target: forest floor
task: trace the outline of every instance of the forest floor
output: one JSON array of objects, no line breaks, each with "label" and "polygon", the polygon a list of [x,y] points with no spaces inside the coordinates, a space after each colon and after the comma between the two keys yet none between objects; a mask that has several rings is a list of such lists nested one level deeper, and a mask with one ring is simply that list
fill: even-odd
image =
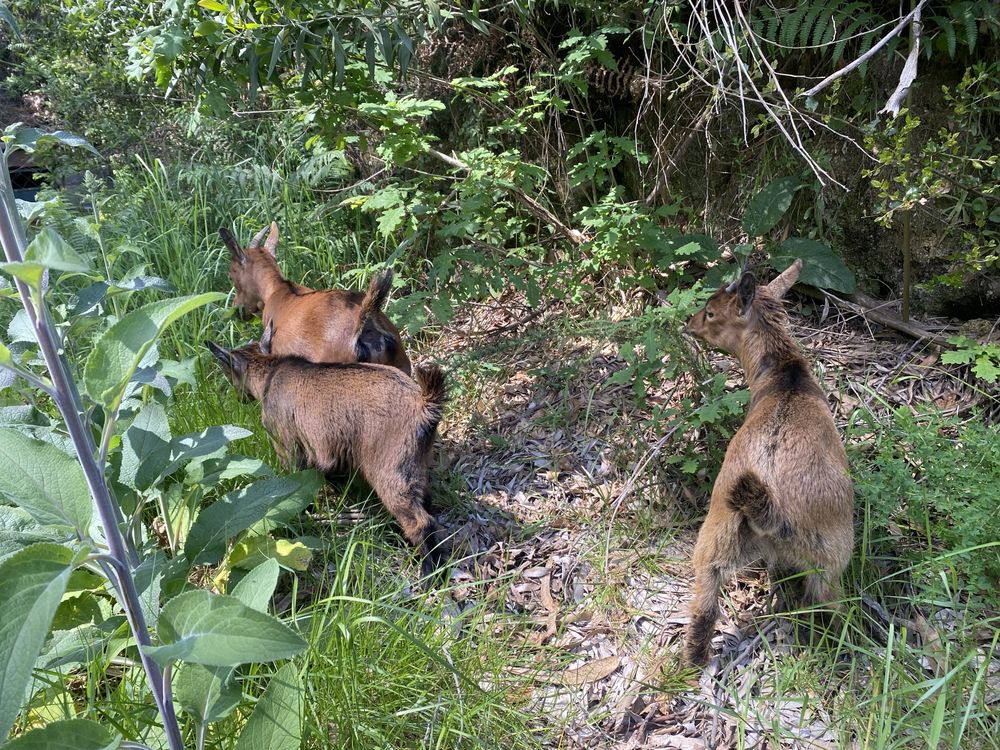
[{"label": "forest floor", "polygon": [[[442,521],[453,535],[459,564],[453,578],[454,608],[486,603],[498,613],[480,626],[507,640],[523,638],[529,663],[510,667],[511,689],[531,692],[525,698],[545,725],[565,728],[549,746],[564,748],[678,748],[776,747],[837,748],[853,746],[830,715],[851,699],[852,687],[873,674],[834,643],[817,659],[803,659],[803,648],[791,644],[791,621],[771,618],[768,583],[763,571],[748,570],[727,588],[714,643],[716,656],[703,674],[684,667],[681,658],[691,580],[690,557],[710,486],[695,472],[690,483],[677,484],[662,468],[675,440],[699,439],[699,435],[641,435],[641,415],[621,386],[607,381],[626,364],[606,336],[582,334],[555,308],[524,326],[517,324],[524,311],[507,299],[503,304],[475,306],[442,332],[434,348],[435,359],[459,363],[449,419],[443,427],[439,477],[449,477],[455,500],[440,508]],[[978,395],[938,365],[938,353],[888,333],[875,333],[864,320],[830,309],[811,308],[812,319],[793,314],[793,331],[820,375],[841,429],[859,407],[879,416],[899,408],[931,405],[947,413],[966,414]],[[725,371],[732,387],[743,387],[742,370],[731,358],[712,354],[712,366]],[[947,612],[927,612],[914,637],[926,641],[938,637],[933,623],[946,623]],[[870,598],[864,604],[885,627],[899,626],[899,619]],[[990,670],[991,690],[1000,699],[1000,662]],[[864,596],[848,586],[849,606],[859,607]],[[677,390],[665,383],[664,400]],[[807,679],[795,671],[808,664]]]}]

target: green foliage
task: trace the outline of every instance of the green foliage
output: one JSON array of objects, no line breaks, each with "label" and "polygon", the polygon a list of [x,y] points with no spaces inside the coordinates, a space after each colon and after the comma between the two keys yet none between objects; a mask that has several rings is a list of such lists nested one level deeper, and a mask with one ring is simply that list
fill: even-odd
[{"label": "green foliage", "polygon": [[33,730],[15,739],[4,747],[14,750],[117,750],[121,745],[121,737],[116,733],[112,733],[97,723],[89,720],[74,719],[72,720],[56,721],[41,728]]},{"label": "green foliage", "polygon": [[972,340],[963,336],[958,336],[947,339],[956,349],[943,352],[941,356],[941,362],[948,364],[972,364],[972,372],[979,378],[989,384],[995,384],[1000,376],[1000,345],[990,343],[984,344]]},{"label": "green foliage", "polygon": [[[785,177],[771,182],[755,194],[746,207],[741,226],[750,238],[765,237],[765,247],[769,253],[769,264],[778,271],[783,271],[797,259],[803,260],[800,282],[851,294],[855,289],[855,277],[829,245],[821,241],[800,237],[790,237],[776,245],[767,237],[786,214],[801,184],[799,178]],[[745,245],[738,249],[750,250],[753,246]]]},{"label": "green foliage", "polygon": [[231,667],[250,662],[267,662],[289,658],[301,652],[306,643],[287,627],[270,616],[247,606],[235,597],[218,595],[203,590],[187,591],[169,600],[160,613],[157,623],[158,636],[163,645],[147,647],[146,651],[162,666],[176,660],[212,667]]},{"label": "green foliage", "polygon": [[892,422],[876,431],[876,441],[856,478],[859,501],[866,507],[871,528],[883,531],[893,526],[902,527],[903,539],[886,536],[872,541],[879,549],[911,559],[918,567],[919,575],[927,581],[945,572],[953,589],[977,592],[994,592],[1000,577],[1000,518],[996,515],[995,489],[1000,481],[1000,447],[995,438],[995,430],[974,420],[964,424],[953,421],[915,417],[907,408],[896,411]]},{"label": "green foliage", "polygon": [[36,544],[17,552],[0,563],[0,607],[4,613],[3,622],[0,632],[0,736],[6,737],[15,720],[32,678],[32,669],[75,565],[80,561],[69,548],[54,544]]},{"label": "green foliage", "polygon": [[304,710],[303,699],[304,687],[300,671],[290,662],[278,670],[270,681],[267,689],[255,708],[237,742],[234,750],[298,750],[301,742],[301,727]]}]

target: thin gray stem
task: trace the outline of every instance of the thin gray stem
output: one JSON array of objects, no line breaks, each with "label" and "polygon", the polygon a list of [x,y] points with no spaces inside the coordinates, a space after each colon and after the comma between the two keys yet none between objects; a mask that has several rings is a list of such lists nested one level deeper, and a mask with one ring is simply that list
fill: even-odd
[{"label": "thin gray stem", "polygon": [[[161,715],[170,750],[183,750],[183,742],[172,703],[165,698],[162,688],[162,676],[158,666],[145,652],[143,647],[152,645],[131,570],[138,562],[138,556],[122,535],[120,524],[122,514],[108,487],[102,468],[95,460],[96,452],[92,435],[87,426],[78,391],[59,349],[57,332],[48,315],[44,300],[40,298],[36,305],[29,288],[16,276],[14,281],[24,307],[33,325],[39,348],[52,380],[55,402],[65,422],[79,460],[108,544],[109,554],[101,560],[118,595],[135,640],[154,700]],[[14,202],[5,152],[0,159],[0,239],[8,262],[23,262],[26,244]]]}]

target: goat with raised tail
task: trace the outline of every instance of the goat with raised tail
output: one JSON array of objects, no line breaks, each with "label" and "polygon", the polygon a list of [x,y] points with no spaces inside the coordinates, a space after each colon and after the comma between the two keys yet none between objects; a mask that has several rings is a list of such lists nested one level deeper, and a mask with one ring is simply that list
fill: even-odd
[{"label": "goat with raised tail", "polygon": [[841,577],[850,560],[853,544],[853,489],[846,454],[823,393],[791,333],[781,299],[798,278],[802,263],[798,260],[768,286],[758,286],[751,272],[713,294],[706,306],[689,321],[687,330],[714,346],[738,357],[747,377],[751,398],[744,423],[733,437],[713,489],[708,514],[700,530],[694,553],[695,584],[686,646],[688,660],[697,665],[707,663],[717,616],[720,587],[739,569],[756,560],[765,560],[773,584],[801,577],[803,604],[838,603]]},{"label": "goat with raised tail", "polygon": [[266,331],[272,321],[276,327],[272,353],[279,356],[296,356],[316,363],[339,363],[368,362],[393,366],[410,375],[411,367],[397,329],[381,310],[391,288],[392,272],[388,270],[372,279],[365,293],[342,290],[315,290],[287,280],[278,267],[276,259],[279,231],[277,224],[273,222],[258,233],[244,249],[227,229],[221,228],[219,233],[230,253],[229,275],[236,289],[234,304],[246,321],[260,313]]},{"label": "goat with raised tail", "polygon": [[417,367],[414,380],[393,367],[367,363],[341,364],[314,364],[300,358],[271,356],[268,352],[276,333],[272,322],[260,342],[229,351],[211,342],[205,343],[219,361],[227,377],[241,393],[261,402],[263,423],[270,434],[279,458],[287,469],[314,467],[328,475],[356,469],[360,472],[401,527],[406,540],[422,550],[422,574],[428,575],[441,566],[445,553],[440,527],[429,511],[430,499],[428,470],[432,447],[446,397],[445,377],[439,366]]}]

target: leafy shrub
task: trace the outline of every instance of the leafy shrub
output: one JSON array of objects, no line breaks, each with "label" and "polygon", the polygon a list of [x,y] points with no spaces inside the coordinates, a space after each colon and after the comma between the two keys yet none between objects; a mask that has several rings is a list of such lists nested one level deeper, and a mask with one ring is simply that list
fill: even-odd
[{"label": "leafy shrub", "polygon": [[974,419],[966,422],[932,416],[915,416],[906,408],[897,409],[891,424],[864,426],[874,431],[874,446],[853,448],[858,505],[866,509],[868,526],[883,536],[873,541],[885,554],[901,555],[918,564],[922,575],[936,577],[941,570],[954,571],[953,589],[993,595],[1000,579],[1000,517],[997,513],[997,488],[1000,484],[1000,446],[994,429]]}]

